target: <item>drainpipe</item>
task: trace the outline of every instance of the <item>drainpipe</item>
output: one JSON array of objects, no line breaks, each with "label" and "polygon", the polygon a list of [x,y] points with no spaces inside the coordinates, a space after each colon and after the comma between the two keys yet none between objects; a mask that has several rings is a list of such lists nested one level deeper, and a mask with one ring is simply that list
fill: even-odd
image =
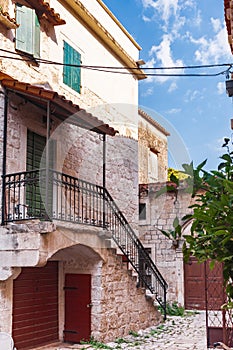
[{"label": "drainpipe", "polygon": [[106,194],[106,162],[106,134],[103,134],[103,228],[107,227],[106,226],[105,206]]},{"label": "drainpipe", "polygon": [[6,166],[6,162],[7,142],[7,126],[8,106],[8,96],[7,91],[5,88],[3,93],[4,95],[4,112],[3,139],[3,151],[2,170],[2,200],[1,211],[2,209],[1,218],[1,225],[4,225],[5,219],[5,184]]}]

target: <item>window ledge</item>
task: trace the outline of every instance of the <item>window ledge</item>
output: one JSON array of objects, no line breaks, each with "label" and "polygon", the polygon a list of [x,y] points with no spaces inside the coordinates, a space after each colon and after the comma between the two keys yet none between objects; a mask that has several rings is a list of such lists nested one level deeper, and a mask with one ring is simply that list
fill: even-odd
[{"label": "window ledge", "polygon": [[8,29],[15,29],[19,27],[19,25],[17,24],[15,19],[11,18],[10,17],[8,13],[6,12],[4,12],[0,11],[0,23],[6,27]]}]

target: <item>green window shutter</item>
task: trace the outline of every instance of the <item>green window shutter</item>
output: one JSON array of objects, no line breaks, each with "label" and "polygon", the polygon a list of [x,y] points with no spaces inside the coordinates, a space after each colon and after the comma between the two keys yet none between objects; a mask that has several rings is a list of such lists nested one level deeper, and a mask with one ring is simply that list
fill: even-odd
[{"label": "green window shutter", "polygon": [[40,24],[37,16],[35,12],[34,13],[34,44],[34,56],[35,58],[39,58],[40,56]]},{"label": "green window shutter", "polygon": [[20,51],[25,52],[39,58],[40,36],[40,27],[38,19],[34,9],[24,6],[17,4],[16,7],[16,20],[19,26],[16,30],[16,49]]},{"label": "green window shutter", "polygon": [[[74,90],[80,93],[81,89],[81,68],[79,67],[73,67],[64,65],[63,68],[63,82]],[[64,41],[64,56],[63,63],[66,64],[71,64],[80,65],[81,63],[81,54],[71,47],[68,43]]]},{"label": "green window shutter", "polygon": [[[81,77],[81,71],[80,67],[73,67],[72,70],[72,85],[73,89],[79,93],[80,93]],[[73,51],[73,64],[80,65],[81,63],[81,57],[80,53],[74,50]]]},{"label": "green window shutter", "polygon": [[63,67],[63,81],[66,85],[71,86],[71,68],[70,66],[66,66],[66,64],[70,64],[70,51],[71,47],[64,41],[64,58],[63,60],[65,65]]}]

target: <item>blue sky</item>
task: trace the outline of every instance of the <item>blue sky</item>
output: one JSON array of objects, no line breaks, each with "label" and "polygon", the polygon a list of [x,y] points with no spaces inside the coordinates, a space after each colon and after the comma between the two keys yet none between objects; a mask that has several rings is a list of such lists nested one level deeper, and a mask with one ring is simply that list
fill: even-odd
[{"label": "blue sky", "polygon": [[[233,59],[227,39],[227,35],[224,18],[224,1],[214,0],[104,0],[105,3],[139,44],[142,48],[140,56],[146,63],[145,67],[166,67],[231,63]],[[232,100],[227,95],[225,89],[226,76],[224,74],[217,77],[151,77],[139,83],[139,104],[151,115],[167,128],[171,133],[169,144],[169,152],[170,166],[181,168],[181,163],[191,160],[197,165],[207,158],[207,169],[215,169],[219,161],[219,157],[223,152],[221,147],[224,137],[231,137],[230,120],[233,116]],[[215,73],[225,70],[220,67],[208,69],[179,71],[181,73]]]}]

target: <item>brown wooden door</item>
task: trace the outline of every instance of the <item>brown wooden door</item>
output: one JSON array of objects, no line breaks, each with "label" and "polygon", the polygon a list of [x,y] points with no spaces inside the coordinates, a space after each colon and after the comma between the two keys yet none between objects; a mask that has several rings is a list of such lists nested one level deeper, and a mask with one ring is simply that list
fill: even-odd
[{"label": "brown wooden door", "polygon": [[208,310],[221,310],[221,306],[225,301],[225,296],[223,288],[223,272],[221,263],[216,263],[214,269],[210,270],[208,261],[202,263],[198,263],[196,257],[190,257],[189,262],[184,265],[185,292],[185,309],[196,309],[203,310],[207,307]]},{"label": "brown wooden door", "polygon": [[32,348],[58,340],[58,266],[57,262],[48,262],[45,267],[37,268],[38,267],[23,268],[22,272],[16,280],[14,280],[13,289],[13,336],[17,350],[28,348]]},{"label": "brown wooden door", "polygon": [[65,279],[65,322],[64,337],[64,341],[68,342],[77,343],[83,340],[90,340],[91,326],[91,275],[87,274],[66,274]]},{"label": "brown wooden door", "polygon": [[205,308],[205,265],[197,262],[196,258],[190,256],[189,262],[184,264],[184,270],[185,292],[185,309],[191,309],[204,310]]}]

